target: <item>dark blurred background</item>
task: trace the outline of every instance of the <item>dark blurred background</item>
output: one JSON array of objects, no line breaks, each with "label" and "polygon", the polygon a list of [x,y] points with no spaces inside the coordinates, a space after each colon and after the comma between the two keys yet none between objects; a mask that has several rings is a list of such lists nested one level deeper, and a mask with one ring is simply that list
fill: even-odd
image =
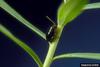
[{"label": "dark blurred background", "polygon": [[[55,56],[63,53],[78,52],[93,52],[100,53],[100,9],[96,9],[94,10],[87,10],[85,11],[78,17],[73,21],[67,25],[66,26],[64,29],[61,39],[57,48]],[[59,4],[60,6],[61,0],[4,0],[15,9],[23,16],[33,24],[45,33],[48,31],[51,25],[50,21],[45,18],[45,16],[49,16],[50,18],[56,22],[56,14]],[[40,37],[35,33],[34,33],[29,29],[11,16],[7,13],[1,9],[0,10],[0,23],[7,27],[15,36],[19,38],[26,43],[38,54],[43,62],[46,55],[48,49],[48,45],[47,41],[46,41]],[[4,35],[1,32],[0,34],[0,67],[37,67],[37,65],[28,54],[13,42]],[[100,63],[100,61],[94,60],[82,59],[74,58],[72,59],[63,59],[55,61],[52,63],[51,67],[80,67],[80,63]],[[100,0],[90,0],[91,4],[93,2],[100,2]]]}]

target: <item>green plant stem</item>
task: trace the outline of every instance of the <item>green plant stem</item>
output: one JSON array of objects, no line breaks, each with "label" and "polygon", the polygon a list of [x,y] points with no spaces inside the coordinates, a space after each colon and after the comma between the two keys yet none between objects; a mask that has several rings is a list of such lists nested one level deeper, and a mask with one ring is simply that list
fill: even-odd
[{"label": "green plant stem", "polygon": [[60,38],[63,28],[59,26],[57,28],[57,35],[55,37],[54,41],[51,43],[49,43],[49,48],[46,58],[44,62],[43,67],[50,67],[51,63],[52,63],[55,52]]}]

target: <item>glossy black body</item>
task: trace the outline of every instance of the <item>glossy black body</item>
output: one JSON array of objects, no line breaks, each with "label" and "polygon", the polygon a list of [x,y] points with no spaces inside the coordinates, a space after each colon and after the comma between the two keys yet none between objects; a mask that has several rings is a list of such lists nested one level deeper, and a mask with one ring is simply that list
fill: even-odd
[{"label": "glossy black body", "polygon": [[52,25],[54,26],[51,26],[46,36],[47,41],[52,42],[52,41],[54,38],[57,26],[56,25]]}]

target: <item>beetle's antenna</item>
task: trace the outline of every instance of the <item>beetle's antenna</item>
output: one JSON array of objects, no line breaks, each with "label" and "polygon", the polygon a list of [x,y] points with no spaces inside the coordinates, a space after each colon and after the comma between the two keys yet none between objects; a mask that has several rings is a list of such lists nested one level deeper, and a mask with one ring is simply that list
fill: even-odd
[{"label": "beetle's antenna", "polygon": [[53,25],[57,25],[55,23],[50,17],[46,16],[47,19],[53,23]]}]

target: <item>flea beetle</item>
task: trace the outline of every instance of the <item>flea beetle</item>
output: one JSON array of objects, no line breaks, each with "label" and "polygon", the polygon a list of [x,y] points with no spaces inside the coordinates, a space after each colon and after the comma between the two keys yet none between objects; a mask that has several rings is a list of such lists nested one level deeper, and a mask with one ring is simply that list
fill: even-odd
[{"label": "flea beetle", "polygon": [[47,19],[49,19],[52,23],[52,25],[49,30],[46,36],[46,40],[50,42],[52,42],[54,38],[55,34],[56,36],[56,31],[57,25],[47,16],[46,15]]}]

